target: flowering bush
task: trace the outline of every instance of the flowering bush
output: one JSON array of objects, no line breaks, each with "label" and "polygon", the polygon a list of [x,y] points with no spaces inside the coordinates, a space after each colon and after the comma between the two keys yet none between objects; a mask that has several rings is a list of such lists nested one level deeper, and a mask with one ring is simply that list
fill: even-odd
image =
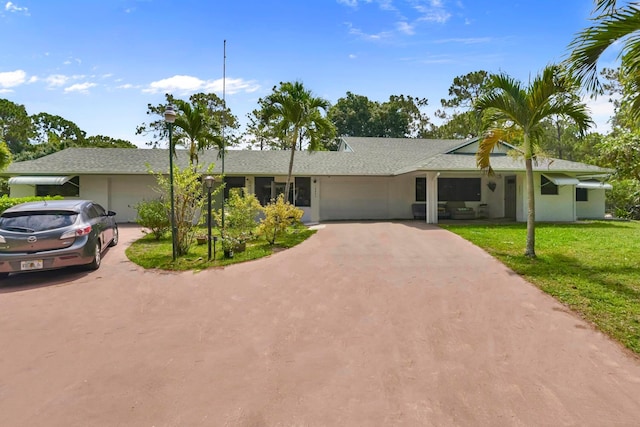
[{"label": "flowering bush", "polygon": [[288,227],[296,223],[299,223],[304,213],[301,209],[296,207],[284,199],[284,195],[280,194],[276,200],[264,207],[265,218],[261,220],[259,227],[259,233],[265,237],[269,244],[273,245],[276,239],[280,233],[285,231]]}]

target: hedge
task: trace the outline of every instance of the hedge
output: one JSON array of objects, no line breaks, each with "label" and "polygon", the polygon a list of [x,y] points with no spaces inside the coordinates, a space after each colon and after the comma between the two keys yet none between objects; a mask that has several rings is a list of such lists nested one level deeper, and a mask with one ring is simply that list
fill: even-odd
[{"label": "hedge", "polygon": [[65,198],[61,196],[49,196],[41,197],[35,196],[16,198],[12,198],[4,195],[0,197],[0,213],[4,212],[7,209],[18,204],[28,202],[48,200],[61,200]]}]

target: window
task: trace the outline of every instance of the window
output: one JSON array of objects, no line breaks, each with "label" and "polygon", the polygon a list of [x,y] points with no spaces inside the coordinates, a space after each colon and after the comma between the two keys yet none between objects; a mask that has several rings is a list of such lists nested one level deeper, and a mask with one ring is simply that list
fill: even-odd
[{"label": "window", "polygon": [[576,188],[576,192],[575,199],[576,201],[580,201],[587,202],[588,200],[588,189],[584,188]]},{"label": "window", "polygon": [[259,202],[264,206],[270,202],[271,198],[271,184],[274,180],[274,177],[255,177],[255,195]]},{"label": "window", "polygon": [[224,178],[225,185],[224,192],[224,198],[225,200],[229,198],[229,191],[233,188],[245,188],[245,177],[243,176],[237,177],[239,176],[228,176]]},{"label": "window", "polygon": [[36,196],[42,197],[47,196],[79,197],[79,178],[80,177],[76,176],[62,185],[36,185]]},{"label": "window", "polygon": [[541,194],[544,195],[557,195],[558,193],[558,186],[552,182],[546,177],[543,175],[541,175]]},{"label": "window", "polygon": [[311,189],[311,181],[310,177],[295,177],[295,187],[294,191],[295,197],[295,206],[304,207],[310,207]]},{"label": "window", "polygon": [[438,178],[438,201],[481,201],[481,178]]},{"label": "window", "polygon": [[415,201],[418,202],[422,202],[426,201],[426,178],[422,177],[417,177],[415,183]]}]

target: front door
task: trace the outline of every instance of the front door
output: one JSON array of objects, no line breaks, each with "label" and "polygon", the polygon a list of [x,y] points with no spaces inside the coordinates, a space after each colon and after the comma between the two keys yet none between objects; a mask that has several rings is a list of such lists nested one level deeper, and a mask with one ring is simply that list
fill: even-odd
[{"label": "front door", "polygon": [[516,176],[505,176],[505,218],[516,220],[516,200],[517,196],[516,183]]}]

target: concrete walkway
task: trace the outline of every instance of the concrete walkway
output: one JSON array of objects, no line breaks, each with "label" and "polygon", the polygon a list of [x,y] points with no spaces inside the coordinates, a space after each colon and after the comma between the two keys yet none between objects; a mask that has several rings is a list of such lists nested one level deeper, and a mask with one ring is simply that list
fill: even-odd
[{"label": "concrete walkway", "polygon": [[122,228],[121,243],[106,254],[101,269],[91,273],[64,271],[12,277],[0,286],[0,426],[393,426],[539,426],[543,425],[636,426],[640,419],[640,361],[481,250],[447,231],[417,222],[392,223],[330,223],[300,246],[251,263],[200,272],[171,273],[143,270],[125,259],[124,248],[141,235],[138,227]]}]

